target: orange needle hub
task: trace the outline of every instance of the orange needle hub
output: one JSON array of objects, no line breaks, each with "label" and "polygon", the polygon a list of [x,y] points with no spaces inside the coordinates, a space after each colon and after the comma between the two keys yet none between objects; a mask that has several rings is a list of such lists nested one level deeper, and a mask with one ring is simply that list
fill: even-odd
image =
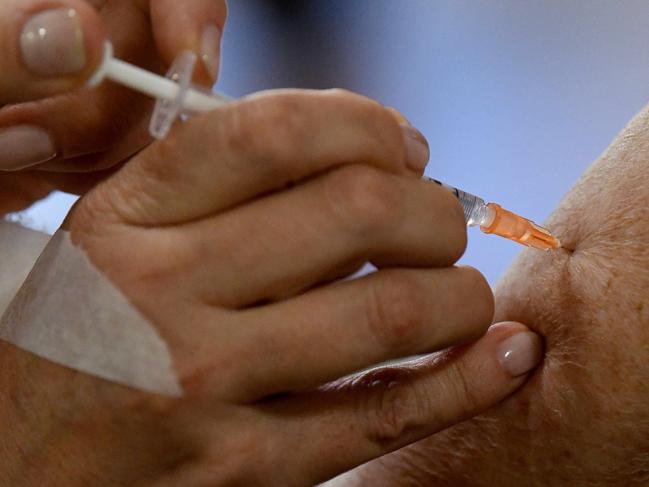
[{"label": "orange needle hub", "polygon": [[494,219],[490,224],[480,227],[483,232],[489,234],[495,234],[511,240],[526,246],[542,250],[556,249],[561,247],[560,241],[547,230],[531,221],[503,208],[499,205],[494,203],[490,203],[487,205],[494,213]]}]

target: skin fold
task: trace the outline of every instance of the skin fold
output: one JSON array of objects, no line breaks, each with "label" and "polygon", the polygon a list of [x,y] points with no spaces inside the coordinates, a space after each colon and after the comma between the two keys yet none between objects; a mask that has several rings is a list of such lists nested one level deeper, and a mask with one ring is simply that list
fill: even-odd
[{"label": "skin fold", "polygon": [[546,338],[546,359],[528,383],[518,392],[485,414],[450,428],[441,433],[371,463],[336,480],[334,485],[411,486],[649,486],[649,310],[649,191],[649,108],[645,108],[624,130],[559,205],[546,224],[561,240],[565,248],[555,252],[523,251],[496,288],[496,320],[519,320]]}]

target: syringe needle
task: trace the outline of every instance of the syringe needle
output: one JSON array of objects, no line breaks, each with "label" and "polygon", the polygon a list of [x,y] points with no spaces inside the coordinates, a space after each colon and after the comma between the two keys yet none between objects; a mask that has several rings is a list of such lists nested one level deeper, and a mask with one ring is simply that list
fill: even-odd
[{"label": "syringe needle", "polygon": [[557,249],[561,247],[560,241],[547,230],[531,221],[503,208],[499,205],[494,203],[487,204],[484,199],[431,178],[425,177],[424,179],[435,183],[452,192],[460,202],[463,208],[466,222],[468,226],[479,226],[484,233],[498,235],[526,246],[542,250]]},{"label": "syringe needle", "polygon": [[499,205],[494,203],[490,203],[486,206],[493,211],[494,217],[490,224],[481,226],[481,230],[485,233],[498,235],[521,244],[527,246],[542,250],[546,250],[557,249],[561,247],[559,239],[552,235],[550,231],[545,228],[538,225],[531,221],[503,208]]}]

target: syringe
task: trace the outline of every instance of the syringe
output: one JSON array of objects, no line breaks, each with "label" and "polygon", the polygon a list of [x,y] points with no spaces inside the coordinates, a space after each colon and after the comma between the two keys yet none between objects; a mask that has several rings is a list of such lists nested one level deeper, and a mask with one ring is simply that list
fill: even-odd
[{"label": "syringe", "polygon": [[425,179],[435,183],[451,191],[459,200],[463,208],[467,227],[478,226],[484,233],[498,235],[526,246],[542,250],[557,249],[561,247],[559,239],[553,236],[550,231],[506,209],[495,203],[487,203],[481,198],[453,187],[434,179],[426,177]]},{"label": "syringe", "polygon": [[[183,53],[172,66],[166,78],[114,58],[112,45],[107,43],[103,62],[90,82],[92,86],[108,79],[150,96],[159,99],[151,121],[150,130],[152,135],[160,139],[165,137],[173,124],[179,116],[193,112],[203,112],[212,110],[230,101],[229,97],[216,93],[206,92],[192,85],[191,81],[197,59],[196,55],[190,52]],[[479,226],[484,233],[500,235],[523,245],[543,250],[558,249],[561,242],[546,229],[493,203],[486,203],[483,199],[431,178],[423,178],[449,189],[453,192],[463,206],[467,227]]]}]

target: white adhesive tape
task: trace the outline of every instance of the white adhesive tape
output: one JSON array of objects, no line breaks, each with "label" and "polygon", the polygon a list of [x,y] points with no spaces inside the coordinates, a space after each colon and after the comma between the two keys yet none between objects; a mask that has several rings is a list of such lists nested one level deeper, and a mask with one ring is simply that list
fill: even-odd
[{"label": "white adhesive tape", "polygon": [[168,347],[155,329],[129,301],[91,263],[83,250],[72,243],[68,232],[59,230],[52,238],[29,275],[0,320],[0,338],[22,349],[61,365],[92,375],[145,391],[177,397],[183,394],[179,383]]},{"label": "white adhesive tape", "polygon": [[49,240],[50,236],[40,232],[26,228],[18,224],[0,220],[0,316],[16,294]]}]

